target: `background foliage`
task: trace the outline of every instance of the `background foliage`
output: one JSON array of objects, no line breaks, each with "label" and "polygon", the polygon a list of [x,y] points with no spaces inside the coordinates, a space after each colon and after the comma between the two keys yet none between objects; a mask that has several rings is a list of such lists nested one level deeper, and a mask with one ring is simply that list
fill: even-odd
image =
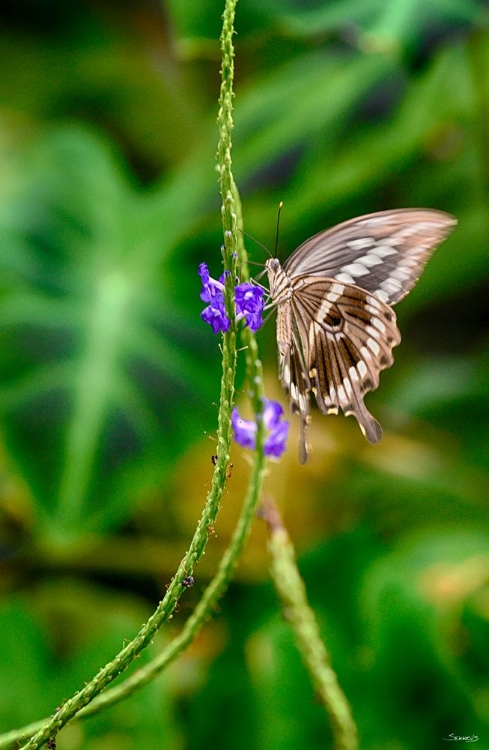
[{"label": "background foliage", "polygon": [[[0,503],[0,727],[5,730],[48,714],[108,660],[154,608],[187,545],[210,480],[219,368],[217,341],[199,319],[197,264],[204,260],[219,274],[220,221],[215,154],[221,1],[73,2],[25,0],[3,6],[0,45],[0,160],[0,408],[1,414]],[[281,504],[342,685],[351,701],[364,750],[437,748],[450,733],[489,738],[489,344],[487,287],[489,276],[489,17],[486,4],[472,0],[420,2],[241,0],[238,17],[234,169],[243,198],[246,230],[272,248],[277,205],[285,201],[279,249],[282,260],[307,236],[351,216],[392,207],[425,206],[448,210],[460,220],[456,232],[436,253],[416,289],[397,310],[404,341],[378,392],[367,399],[386,430],[380,446],[367,446],[353,420],[315,417],[311,435],[315,455],[305,469],[298,466],[294,434],[287,455],[271,470],[267,486]],[[59,737],[59,748],[137,748],[324,748],[331,742],[323,713],[317,705],[266,576],[265,530],[258,524],[222,610],[187,654],[148,689],[99,717],[67,728]],[[236,450],[233,476],[213,541],[172,627],[179,628],[210,575],[231,531],[247,473],[245,457]],[[279,398],[272,321],[261,332],[270,396]],[[264,250],[247,240],[254,261],[264,262]]]}]

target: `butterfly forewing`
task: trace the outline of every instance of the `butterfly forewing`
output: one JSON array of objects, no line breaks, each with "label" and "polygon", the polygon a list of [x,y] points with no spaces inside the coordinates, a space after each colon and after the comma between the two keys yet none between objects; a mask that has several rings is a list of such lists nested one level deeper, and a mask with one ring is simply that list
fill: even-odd
[{"label": "butterfly forewing", "polygon": [[366,290],[374,293],[382,300],[392,305],[400,301],[412,288],[421,274],[425,264],[435,248],[453,229],[456,223],[455,218],[441,211],[422,209],[400,209],[371,214],[350,220],[314,236],[301,245],[284,264],[284,269],[291,278],[304,274],[335,278],[342,282],[356,284]]},{"label": "butterfly forewing", "polygon": [[382,428],[364,405],[364,395],[378,387],[380,372],[393,363],[392,348],[401,342],[395,314],[390,306],[404,297],[417,281],[430,254],[455,226],[457,220],[445,213],[426,209],[405,209],[372,214],[348,221],[309,239],[292,254],[282,268],[278,260],[272,259],[266,263],[272,300],[277,306],[277,336],[279,352],[279,373],[282,384],[290,397],[292,412],[301,416],[300,460],[303,464],[307,457],[305,429],[309,420],[309,393],[313,392],[320,410],[326,414],[342,412],[355,416],[366,438],[373,443],[381,439]]}]

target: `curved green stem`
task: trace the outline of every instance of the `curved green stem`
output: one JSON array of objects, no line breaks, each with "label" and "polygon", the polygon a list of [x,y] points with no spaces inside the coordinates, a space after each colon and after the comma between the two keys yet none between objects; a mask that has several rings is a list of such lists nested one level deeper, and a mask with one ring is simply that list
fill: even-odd
[{"label": "curved green stem", "polygon": [[313,611],[308,604],[306,590],[298,569],[293,546],[275,505],[269,499],[263,513],[270,529],[269,548],[271,563],[271,573],[284,613],[294,632],[300,654],[315,688],[318,697],[325,707],[331,721],[335,750],[356,750],[358,746],[357,731],[348,701],[339,684],[336,674],[331,666],[329,654],[325,645],[321,638],[318,625]]},{"label": "curved green stem", "polygon": [[[231,413],[234,394],[234,382],[236,367],[236,330],[234,325],[223,337],[223,356],[217,442],[217,459],[211,486],[202,515],[188,551],[184,556],[163,600],[132,642],[125,647],[116,657],[98,672],[93,679],[62,706],[24,746],[22,750],[34,750],[56,735],[63,726],[105,689],[108,684],[121,674],[152,640],[160,627],[172,614],[184,589],[182,582],[184,577],[191,574],[203,553],[209,537],[209,529],[214,526],[220,505],[220,500],[225,486],[231,439]],[[219,138],[218,153],[222,202],[222,212],[225,248],[224,259],[226,268],[231,271],[230,281],[234,278],[236,262],[235,248],[237,244],[236,215],[234,203],[234,186],[231,170],[231,147],[234,58],[233,44],[235,0],[227,0],[223,17],[223,30],[221,38],[222,56],[222,77],[219,112]],[[226,301],[230,318],[234,320],[234,303],[231,282],[226,287]]]},{"label": "curved green stem", "polygon": [[[193,640],[201,628],[212,615],[216,602],[224,593],[250,533],[261,491],[266,465],[266,460],[261,451],[256,453],[250,481],[240,517],[228,547],[221,559],[216,575],[210,583],[192,614],[188,619],[180,634],[173,639],[155,659],[125,680],[122,684],[107,690],[96,698],[76,715],[76,719],[87,718],[130,696],[150,682],[184,651]],[[28,735],[42,728],[45,721],[40,721],[3,735],[0,741],[0,750],[11,748]]]},{"label": "curved green stem", "polygon": [[182,653],[195,637],[201,628],[211,616],[215,605],[226,589],[250,532],[260,497],[266,465],[266,461],[262,451],[256,453],[251,477],[241,514],[230,543],[221,560],[216,575],[208,586],[198,604],[182,630],[154,660],[129,678],[122,685],[107,691],[79,713],[79,717],[84,718],[128,696],[148,683]]}]

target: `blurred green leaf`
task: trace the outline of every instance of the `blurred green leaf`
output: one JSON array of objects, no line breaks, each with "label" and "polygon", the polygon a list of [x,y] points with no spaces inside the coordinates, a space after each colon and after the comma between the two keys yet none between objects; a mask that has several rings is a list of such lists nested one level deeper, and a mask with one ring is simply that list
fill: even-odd
[{"label": "blurred green leaf", "polygon": [[[363,43],[379,49],[394,49],[398,46],[404,46],[419,35],[420,30],[443,19],[445,23],[474,23],[483,13],[483,4],[474,0],[437,0],[428,4],[415,0],[405,0],[386,5],[378,0],[368,0],[364,3],[353,0],[337,0],[332,2],[310,9],[292,1],[281,4],[283,16],[282,23],[289,33],[297,33],[317,36],[320,33],[350,29],[352,34],[358,34],[361,29],[364,34]],[[273,2],[278,11],[278,2]]]},{"label": "blurred green leaf", "polygon": [[127,183],[113,155],[100,140],[78,129],[69,128],[49,135],[26,165],[28,177],[23,194],[14,198],[9,230],[17,229],[17,242],[3,253],[1,262],[11,280],[0,305],[2,325],[1,404],[7,438],[38,501],[51,534],[68,534],[113,524],[124,515],[140,490],[164,475],[199,423],[203,403],[211,399],[200,356],[211,339],[202,323],[198,332],[198,276],[187,279],[181,264],[179,274],[163,272],[184,233],[190,231],[187,214],[193,198],[179,204],[171,184],[158,194],[160,212],[154,194],[145,197]]},{"label": "blurred green leaf", "polygon": [[[244,164],[247,173],[251,169],[259,174],[267,168],[272,161],[296,150],[301,154],[307,144],[316,144],[316,139],[320,138],[322,143],[331,145],[338,136],[359,101],[393,66],[384,56],[342,56],[317,51],[300,56],[264,78],[248,92],[242,94],[236,113],[236,148],[239,158],[237,169],[239,178],[242,171],[240,163]],[[242,178],[250,180],[250,175],[245,173]]]},{"label": "blurred green leaf", "polygon": [[[375,725],[377,740],[385,742],[394,736],[402,737],[406,747],[412,747],[422,739],[422,744],[437,743],[452,732],[459,735],[458,727],[465,726],[463,734],[483,735],[487,728],[487,717],[477,716],[475,700],[465,676],[464,654],[467,650],[467,635],[460,626],[461,603],[488,578],[489,560],[487,556],[487,534],[472,530],[453,530],[434,534],[432,530],[407,536],[397,548],[373,565],[367,577],[362,599],[368,628],[367,636],[375,652],[374,679],[386,697]],[[374,704],[372,708],[377,715],[379,706]]]}]

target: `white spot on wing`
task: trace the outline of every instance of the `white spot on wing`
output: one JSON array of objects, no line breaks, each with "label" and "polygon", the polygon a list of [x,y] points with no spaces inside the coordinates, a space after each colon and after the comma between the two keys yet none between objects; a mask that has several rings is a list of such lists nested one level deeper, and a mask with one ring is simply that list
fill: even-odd
[{"label": "white spot on wing", "polygon": [[328,315],[331,309],[332,305],[331,301],[326,297],[322,302],[316,316],[317,321],[320,323],[324,321]]},{"label": "white spot on wing", "polygon": [[386,291],[382,289],[377,289],[374,293],[380,300],[386,303],[390,302],[389,301],[389,295]]},{"label": "white spot on wing", "polygon": [[340,295],[342,295],[344,291],[344,287],[342,284],[338,284],[334,283],[333,285],[332,283],[331,289],[328,295],[336,295],[335,299],[329,301],[336,301]]},{"label": "white spot on wing", "polygon": [[382,245],[377,245],[368,251],[368,255],[373,255],[378,257],[382,259],[393,254],[395,254],[398,252],[392,247],[390,247],[386,244]]},{"label": "white spot on wing", "polygon": [[371,267],[383,263],[383,261],[377,254],[372,253],[363,256],[358,259],[357,262],[362,264],[370,268]]},{"label": "white spot on wing", "polygon": [[349,376],[351,381],[356,382],[358,381],[358,373],[356,367],[352,366],[351,366],[348,371]]},{"label": "white spot on wing", "polygon": [[361,250],[371,246],[373,241],[373,239],[369,237],[360,238],[351,240],[346,243],[348,247],[349,247],[353,250]]},{"label": "white spot on wing", "polygon": [[396,293],[402,288],[398,281],[389,277],[380,283],[380,288],[384,290],[389,294]]},{"label": "white spot on wing", "polygon": [[402,282],[403,281],[409,280],[412,276],[410,272],[405,269],[401,267],[399,267],[392,271],[391,276],[396,279]]},{"label": "white spot on wing", "polygon": [[319,323],[325,320],[329,313],[333,304],[340,298],[344,291],[344,287],[343,284],[333,283],[330,289],[326,294],[324,299],[319,309],[317,315],[317,319]]},{"label": "white spot on wing", "polygon": [[369,338],[367,341],[367,345],[372,352],[377,356],[378,355],[380,351],[380,347],[378,343],[373,338]]},{"label": "white spot on wing", "polygon": [[381,306],[377,297],[369,295],[365,307],[366,311],[375,316],[382,312]]},{"label": "white spot on wing", "polygon": [[334,276],[339,281],[341,281],[347,283],[355,283],[355,280],[350,274],[346,273],[340,273]]},{"label": "white spot on wing", "polygon": [[366,333],[373,338],[377,340],[381,339],[381,335],[378,329],[371,325],[367,325],[365,329]]},{"label": "white spot on wing", "polygon": [[357,365],[357,368],[358,372],[362,378],[367,374],[368,370],[366,363],[364,361],[360,360]]},{"label": "white spot on wing", "polygon": [[397,234],[389,237],[384,238],[382,242],[384,246],[388,246],[395,247],[403,242],[403,238],[402,234],[403,233],[399,232]]},{"label": "white spot on wing", "polygon": [[386,331],[386,327],[383,322],[379,319],[375,317],[371,320],[372,327],[373,326],[379,330],[383,335]]},{"label": "white spot on wing", "polygon": [[369,269],[363,264],[358,262],[354,262],[343,267],[340,271],[350,274],[354,277],[362,276],[369,273]]}]

